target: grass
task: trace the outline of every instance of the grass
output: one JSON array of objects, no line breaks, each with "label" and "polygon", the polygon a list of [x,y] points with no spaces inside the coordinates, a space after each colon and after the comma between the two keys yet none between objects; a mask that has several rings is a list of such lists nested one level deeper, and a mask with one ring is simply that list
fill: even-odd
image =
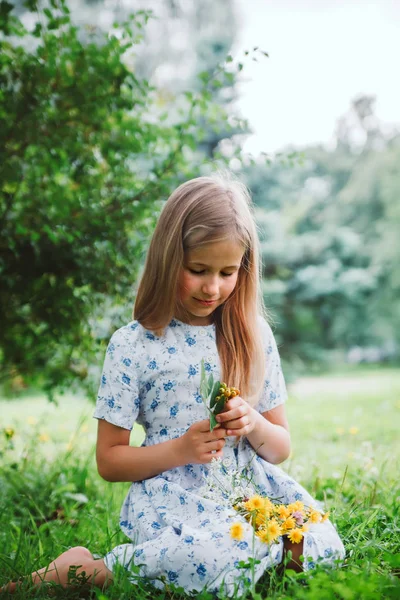
[{"label": "grass", "polygon": [[[341,569],[326,571],[321,569],[309,576],[288,571],[281,577],[275,572],[266,573],[251,596],[256,600],[271,598],[278,600],[389,599],[400,598],[400,486],[399,481],[400,443],[398,433],[400,406],[400,370],[393,369],[363,370],[303,378],[290,387],[290,397],[287,407],[294,451],[283,467],[317,497],[325,500],[344,540],[347,552],[346,562]],[[92,406],[82,398],[64,396],[57,408],[41,397],[27,397],[11,401],[1,400],[0,453],[0,584],[39,568],[69,547],[82,544],[100,556],[119,543],[126,541],[118,526],[119,509],[128,484],[110,484],[101,480],[96,471],[94,460],[96,421],[91,418]],[[59,588],[28,590],[28,583],[15,597],[95,598],[106,600],[137,598],[187,598],[184,593],[174,590],[156,591],[145,579],[135,589],[122,573],[115,585],[104,592],[97,590],[64,590]],[[141,442],[142,431],[135,429],[132,443]],[[204,592],[197,597],[207,600],[212,597]]]}]

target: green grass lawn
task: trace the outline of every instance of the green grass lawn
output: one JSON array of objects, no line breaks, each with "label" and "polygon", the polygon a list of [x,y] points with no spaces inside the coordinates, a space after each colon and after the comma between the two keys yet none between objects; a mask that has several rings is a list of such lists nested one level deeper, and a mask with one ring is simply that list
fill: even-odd
[{"label": "green grass lawn", "polygon": [[[400,598],[400,518],[400,487],[399,480],[400,444],[398,432],[400,419],[400,369],[369,370],[361,369],[318,377],[302,378],[290,386],[287,408],[291,429],[293,447],[291,456],[282,466],[316,496],[326,501],[346,545],[347,557],[343,568],[331,571],[318,570],[310,576],[288,572],[282,577],[270,572],[259,582],[254,598],[325,600]],[[0,584],[36,569],[72,545],[84,545],[100,556],[126,538],[119,532],[118,519],[120,506],[129,484],[110,484],[101,480],[96,471],[94,457],[96,421],[90,417],[94,407],[85,399],[64,395],[57,406],[51,405],[41,396],[10,400],[0,399]],[[123,575],[119,581],[105,592],[51,589],[52,597],[69,598],[92,597],[102,599],[187,597],[178,591],[156,592],[146,581],[134,589]],[[29,597],[48,598],[49,590],[31,591]],[[140,443],[143,434],[138,427],[132,435],[132,443]],[[14,598],[28,597],[28,583]],[[212,597],[205,593],[198,596],[204,600]]]}]

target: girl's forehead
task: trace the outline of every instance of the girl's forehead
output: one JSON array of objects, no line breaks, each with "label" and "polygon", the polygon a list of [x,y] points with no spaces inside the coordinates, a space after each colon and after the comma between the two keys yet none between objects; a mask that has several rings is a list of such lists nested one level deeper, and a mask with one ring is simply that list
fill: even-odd
[{"label": "girl's forehead", "polygon": [[239,243],[229,240],[217,242],[212,242],[187,251],[185,257],[187,262],[205,265],[212,265],[216,264],[227,267],[229,266],[239,268],[244,252],[244,247]]}]

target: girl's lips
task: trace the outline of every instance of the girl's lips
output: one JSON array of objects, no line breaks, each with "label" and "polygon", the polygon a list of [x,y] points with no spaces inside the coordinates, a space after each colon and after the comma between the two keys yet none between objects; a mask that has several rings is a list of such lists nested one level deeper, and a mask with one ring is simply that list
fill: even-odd
[{"label": "girl's lips", "polygon": [[206,301],[195,298],[198,302],[205,306],[210,306],[216,303],[216,300],[210,301]]}]

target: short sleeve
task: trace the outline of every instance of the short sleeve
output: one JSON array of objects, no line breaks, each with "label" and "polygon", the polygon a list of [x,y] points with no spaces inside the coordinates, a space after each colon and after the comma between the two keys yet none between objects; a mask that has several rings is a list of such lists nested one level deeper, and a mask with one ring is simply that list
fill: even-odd
[{"label": "short sleeve", "polygon": [[133,367],[133,358],[134,346],[128,342],[122,328],[114,333],[108,345],[105,357],[101,379],[96,402],[96,408],[93,416],[98,419],[103,419],[121,428],[131,430],[138,416],[140,405],[138,379]]},{"label": "short sleeve", "polygon": [[272,332],[271,328],[264,318],[260,317],[260,322],[263,339],[264,348],[266,360],[266,367],[264,383],[259,402],[256,408],[260,413],[270,410],[283,403],[287,400],[287,391],[282,371],[280,357],[274,336]]}]

